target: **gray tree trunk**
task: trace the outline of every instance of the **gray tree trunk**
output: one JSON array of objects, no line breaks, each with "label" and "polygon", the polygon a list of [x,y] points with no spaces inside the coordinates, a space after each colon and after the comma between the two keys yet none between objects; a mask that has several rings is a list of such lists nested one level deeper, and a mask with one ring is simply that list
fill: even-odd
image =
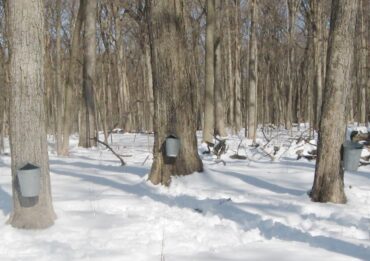
[{"label": "gray tree trunk", "polygon": [[205,78],[205,92],[204,96],[205,100],[204,115],[203,140],[204,142],[213,143],[214,125],[214,81],[214,54],[215,56],[214,47],[215,19],[215,0],[207,0],[207,5],[206,28],[206,39]]},{"label": "gray tree trunk", "polygon": [[[153,76],[154,100],[154,131],[155,131],[153,152],[154,158],[150,174],[148,179],[154,184],[160,184],[169,185],[171,181],[171,176],[178,175],[185,175],[190,174],[196,171],[201,172],[203,168],[197,149],[197,141],[195,133],[196,129],[196,99],[191,81],[190,70],[191,56],[186,54],[187,50],[185,35],[184,18],[185,13],[184,9],[184,2],[181,0],[162,0],[158,2],[152,10],[152,0],[146,0],[149,38]],[[164,146],[166,137],[171,134],[174,134],[178,136],[181,142],[181,146],[179,154],[175,160],[169,160],[164,155],[165,151]]]},{"label": "gray tree trunk", "polygon": [[314,183],[311,193],[311,197],[313,201],[324,202],[345,203],[346,199],[344,191],[344,183],[343,179],[344,173],[341,163],[341,158],[340,154],[341,146],[344,140],[346,127],[345,114],[346,109],[345,106],[347,97],[351,83],[351,72],[353,48],[353,42],[355,27],[355,20],[358,0],[333,0],[332,4],[331,23],[329,37],[327,67],[327,72],[324,93],[324,100],[322,110],[322,116],[319,131],[318,156],[316,166]]},{"label": "gray tree trunk", "polygon": [[294,41],[296,14],[299,5],[299,1],[293,0],[287,0],[287,4],[289,13],[288,18],[289,49],[288,56],[288,66],[287,70],[288,78],[288,96],[287,111],[285,117],[285,125],[287,129],[291,129],[293,116],[292,110],[293,102],[293,84],[294,76],[293,69],[295,58],[294,45]]},{"label": "gray tree trunk", "polygon": [[125,48],[124,44],[124,40],[122,32],[122,24],[120,20],[121,18],[119,12],[119,7],[115,5],[116,11],[115,9],[116,14],[115,21],[115,28],[117,28],[116,36],[117,38],[117,50],[118,54],[115,58],[117,67],[118,89],[118,104],[119,122],[119,126],[128,132],[132,130],[133,126],[133,116],[132,109],[130,109],[131,99],[129,89],[129,83],[127,77],[127,70],[125,53],[124,48]]},{"label": "gray tree trunk", "polygon": [[147,77],[147,85],[146,100],[148,104],[148,109],[145,113],[146,115],[147,127],[147,131],[153,131],[153,117],[154,107],[153,86],[153,78],[151,62],[150,53],[150,48],[148,44],[146,42],[145,47],[145,61]]},{"label": "gray tree trunk", "polygon": [[55,63],[56,69],[56,80],[55,78],[56,84],[56,130],[57,150],[57,154],[60,155],[62,154],[62,144],[63,138],[62,134],[63,116],[63,101],[62,78],[62,71],[61,66],[62,68],[61,52],[62,54],[61,45],[61,28],[62,24],[61,17],[61,0],[57,0],[56,7],[56,59]]},{"label": "gray tree trunk", "polygon": [[235,62],[234,95],[235,93],[234,104],[234,121],[235,119],[234,126],[235,132],[238,133],[242,125],[241,123],[242,121],[242,101],[241,78],[241,70],[240,65],[241,55],[241,43],[240,24],[241,16],[240,18],[241,13],[240,8],[240,1],[235,1],[234,11],[235,34]]},{"label": "gray tree trunk", "polygon": [[65,88],[65,101],[64,105],[63,128],[63,143],[61,153],[62,155],[67,156],[69,153],[69,137],[71,133],[72,129],[72,125],[74,118],[74,109],[78,111],[80,108],[73,108],[73,103],[79,103],[79,99],[74,99],[74,88],[76,84],[76,72],[78,69],[78,60],[80,48],[79,49],[80,39],[80,34],[82,26],[83,12],[83,4],[81,0],[77,16],[75,20],[73,28],[73,32],[71,42],[71,51],[70,60],[68,68],[67,78]]},{"label": "gray tree trunk", "polygon": [[246,136],[254,141],[255,141],[256,137],[257,123],[257,44],[256,33],[257,11],[257,4],[256,0],[252,0],[251,15],[250,42],[249,70],[249,80],[248,105],[248,116],[246,132]]},{"label": "gray tree trunk", "polygon": [[96,146],[96,142],[94,139],[96,135],[95,101],[94,92],[96,65],[96,24],[97,4],[97,0],[84,0],[84,35],[83,40],[84,46],[83,69],[83,98],[85,110],[83,112],[82,119],[81,123],[85,125],[86,131],[84,136],[80,136],[79,145],[86,148]]},{"label": "gray tree trunk", "polygon": [[214,77],[215,81],[214,87],[215,109],[215,134],[222,136],[226,136],[227,134],[225,124],[225,111],[224,93],[222,79],[222,60],[221,47],[223,40],[221,36],[221,14],[222,8],[220,0],[216,0],[215,3],[217,14],[216,22],[215,41],[215,67],[214,71],[215,73]]},{"label": "gray tree trunk", "polygon": [[366,115],[366,95],[367,73],[368,70],[367,65],[367,59],[366,38],[365,15],[365,9],[364,0],[360,0],[359,9],[359,20],[360,18],[359,25],[360,36],[359,34],[360,41],[360,46],[359,69],[359,75],[358,84],[359,88],[358,93],[358,122],[364,124],[367,122]]},{"label": "gray tree trunk", "polygon": [[231,34],[230,11],[230,7],[228,4],[226,7],[226,11],[227,29],[226,27],[227,33],[227,75],[228,97],[228,122],[231,127],[235,126],[234,125],[234,118],[235,120],[234,109],[235,98],[234,81],[233,67],[232,58],[232,39]]},{"label": "gray tree trunk", "polygon": [[0,50],[0,68],[1,72],[3,72],[0,76],[0,154],[3,153],[4,149],[4,127],[6,107],[8,97],[7,93],[6,82],[6,76],[5,78],[6,73],[4,73],[6,69],[3,52],[4,51]]},{"label": "gray tree trunk", "polygon": [[322,4],[320,0],[311,0],[310,4],[311,12],[313,41],[314,63],[314,80],[313,84],[314,90],[313,92],[315,97],[313,106],[314,112],[314,121],[313,128],[317,130],[319,127],[319,122],[321,118],[321,111],[323,99],[323,82],[322,71],[323,67],[322,46],[323,48],[322,40],[323,32],[322,34],[323,27],[322,8]]},{"label": "gray tree trunk", "polygon": [[[10,101],[10,125],[12,169],[13,209],[8,221],[13,227],[28,229],[37,229],[46,228],[52,225],[56,217],[52,204],[47,144],[46,135],[44,96],[44,28],[43,0],[19,0],[17,1],[9,1],[9,21],[11,54],[10,73],[11,96]],[[28,198],[22,197],[17,176],[17,169],[29,162],[41,167],[41,189],[38,197]]]}]

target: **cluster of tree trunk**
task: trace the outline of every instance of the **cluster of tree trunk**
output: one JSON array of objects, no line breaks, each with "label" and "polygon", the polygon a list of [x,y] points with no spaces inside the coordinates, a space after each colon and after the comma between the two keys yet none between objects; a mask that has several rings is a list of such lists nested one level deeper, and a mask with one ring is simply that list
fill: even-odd
[{"label": "cluster of tree trunk", "polygon": [[[235,1],[206,0],[202,1],[184,1],[185,12],[183,19],[186,28],[187,54],[191,62],[189,68],[195,93],[196,127],[203,130],[203,141],[214,143],[213,135],[227,136],[226,128],[238,133],[244,125],[247,137],[254,139],[258,124],[271,123],[289,128],[294,124],[308,122],[313,129],[318,130],[320,121],[326,71],[326,57],[328,41],[331,0],[287,0]],[[127,131],[153,131],[154,102],[153,85],[153,71],[150,53],[145,1],[111,1],[105,0],[79,1],[46,0],[43,12],[45,19],[45,66],[46,111],[47,133],[55,133],[58,155],[68,155],[68,136],[76,131],[81,135],[80,146],[93,146],[97,131],[102,130],[107,140],[110,129],[117,127]],[[351,73],[351,88],[347,101],[346,120],[366,124],[370,108],[369,101],[369,2],[361,0],[358,5],[355,30],[354,67]],[[0,0],[0,9],[4,13],[0,27],[0,33],[5,41],[0,41],[1,85],[4,89],[7,84],[8,42],[5,15],[5,0]],[[4,101],[0,107],[1,135],[7,134],[9,118],[5,109],[10,96],[5,91],[0,94]]]},{"label": "cluster of tree trunk", "polygon": [[[186,175],[203,168],[197,152],[196,129],[203,129],[203,141],[213,145],[215,135],[227,136],[227,128],[237,134],[244,125],[246,137],[255,141],[258,124],[275,124],[290,129],[296,124],[307,123],[319,133],[318,160],[311,196],[314,201],[344,202],[343,183],[343,172],[340,165],[339,150],[347,121],[367,124],[370,111],[370,5],[368,0],[241,0],[232,1],[212,0],[195,1],[173,0],[82,0],[78,1],[56,0],[0,0],[0,105],[0,153],[4,150],[3,137],[10,134],[11,140],[14,209],[9,222],[15,227],[40,228],[51,225],[55,217],[51,202],[46,139],[46,134],[55,134],[57,155],[68,155],[70,133],[79,132],[79,146],[88,147],[96,145],[98,131],[103,131],[106,144],[110,130],[117,127],[129,132],[154,132],[155,140],[153,151],[154,160],[149,179],[155,184],[169,184],[173,175]],[[27,162],[35,163],[42,168],[42,187],[40,196],[36,199],[22,198],[15,170]],[[164,148],[165,140],[170,135],[176,135],[182,142],[177,160],[167,159]],[[33,217],[42,213],[43,218],[36,222]]]}]

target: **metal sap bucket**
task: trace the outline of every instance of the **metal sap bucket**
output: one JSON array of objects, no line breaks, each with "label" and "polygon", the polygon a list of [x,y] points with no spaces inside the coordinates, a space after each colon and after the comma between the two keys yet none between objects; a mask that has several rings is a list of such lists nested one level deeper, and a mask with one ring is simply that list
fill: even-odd
[{"label": "metal sap bucket", "polygon": [[20,187],[21,195],[24,197],[35,197],[39,195],[41,179],[41,168],[30,163],[28,163],[21,168],[17,170],[17,174]]},{"label": "metal sap bucket", "polygon": [[169,135],[166,139],[165,145],[166,147],[166,156],[169,157],[177,157],[180,149],[180,139],[177,137],[173,135]]},{"label": "metal sap bucket", "polygon": [[346,141],[343,145],[343,150],[344,148],[343,155],[343,162],[344,170],[349,171],[357,171],[363,147],[363,145],[359,143],[350,141]]}]

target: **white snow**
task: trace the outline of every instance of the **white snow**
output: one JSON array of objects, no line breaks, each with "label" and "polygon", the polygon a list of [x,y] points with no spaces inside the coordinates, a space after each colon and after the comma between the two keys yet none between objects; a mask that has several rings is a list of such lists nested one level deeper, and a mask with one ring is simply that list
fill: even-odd
[{"label": "white snow", "polygon": [[[175,177],[169,188],[151,185],[147,180],[152,161],[151,148],[154,136],[143,134],[118,134],[113,134],[113,148],[126,156],[127,166],[120,166],[119,161],[108,151],[103,148],[85,149],[77,148],[77,136],[71,137],[71,157],[56,157],[53,140],[49,140],[52,190],[54,207],[59,218],[51,228],[39,231],[18,230],[5,223],[11,211],[10,155],[0,155],[0,260],[163,260],[169,261],[194,260],[323,260],[327,258],[334,260],[370,260],[370,166],[360,167],[358,171],[345,174],[345,187],[348,203],[344,205],[313,203],[306,193],[312,186],[315,162],[302,159],[297,161],[295,151],[305,145],[286,140],[288,136],[282,135],[264,149],[270,153],[272,146],[280,146],[273,161],[257,148],[248,147],[249,141],[245,141],[239,149],[239,154],[248,156],[248,160],[233,160],[228,157],[236,152],[241,136],[229,136],[227,155],[222,156],[225,166],[210,155],[202,155],[205,171],[184,177]],[[200,151],[205,149],[200,143]]]}]

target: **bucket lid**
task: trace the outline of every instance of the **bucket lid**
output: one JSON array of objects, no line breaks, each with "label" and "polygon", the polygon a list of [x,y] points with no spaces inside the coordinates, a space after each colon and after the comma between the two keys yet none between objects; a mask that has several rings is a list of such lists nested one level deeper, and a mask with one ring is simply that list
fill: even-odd
[{"label": "bucket lid", "polygon": [[30,163],[28,163],[21,168],[18,170],[30,170],[39,168],[39,167]]},{"label": "bucket lid", "polygon": [[178,137],[176,135],[172,134],[169,135],[165,138],[170,139],[172,138],[173,139],[178,139]]}]

